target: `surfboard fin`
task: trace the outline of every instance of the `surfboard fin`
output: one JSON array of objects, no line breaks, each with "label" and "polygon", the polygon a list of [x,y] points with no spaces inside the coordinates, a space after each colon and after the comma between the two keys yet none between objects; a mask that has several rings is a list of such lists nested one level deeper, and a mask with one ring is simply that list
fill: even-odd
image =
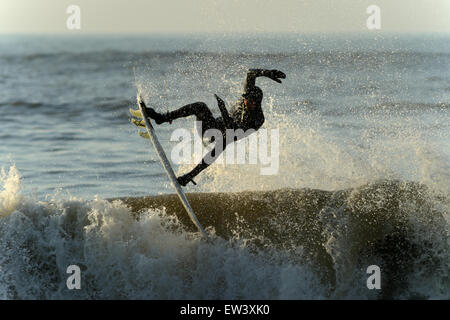
[{"label": "surfboard fin", "polygon": [[140,110],[138,110],[130,108],[129,111],[131,115],[137,118],[141,118],[141,119],[143,118]]},{"label": "surfboard fin", "polygon": [[131,119],[131,122],[135,125],[139,127],[144,127],[144,128],[146,127],[145,124],[144,120],[141,120]]},{"label": "surfboard fin", "polygon": [[138,131],[138,133],[142,138],[146,139],[150,139],[150,137],[148,133],[149,132],[146,132]]}]

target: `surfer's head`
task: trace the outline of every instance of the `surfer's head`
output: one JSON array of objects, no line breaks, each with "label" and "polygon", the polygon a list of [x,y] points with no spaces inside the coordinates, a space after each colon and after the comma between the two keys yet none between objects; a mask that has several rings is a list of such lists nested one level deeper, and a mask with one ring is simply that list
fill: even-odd
[{"label": "surfer's head", "polygon": [[250,91],[246,92],[242,95],[244,99],[244,105],[247,107],[251,108],[255,106],[256,105],[261,103],[263,97],[263,93],[261,89],[260,88],[255,86]]}]

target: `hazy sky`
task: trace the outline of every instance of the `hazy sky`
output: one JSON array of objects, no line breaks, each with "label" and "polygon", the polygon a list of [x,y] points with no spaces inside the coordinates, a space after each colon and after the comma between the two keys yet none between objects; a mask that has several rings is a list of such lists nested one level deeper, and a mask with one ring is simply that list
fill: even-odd
[{"label": "hazy sky", "polygon": [[450,32],[450,0],[69,0],[0,0],[0,33],[62,33],[75,32],[67,30],[66,21],[69,15],[65,12],[69,5],[78,5],[81,9],[81,29],[76,33],[136,33],[211,32],[357,32],[366,31],[367,7],[374,4],[381,8],[381,30],[376,32]]}]

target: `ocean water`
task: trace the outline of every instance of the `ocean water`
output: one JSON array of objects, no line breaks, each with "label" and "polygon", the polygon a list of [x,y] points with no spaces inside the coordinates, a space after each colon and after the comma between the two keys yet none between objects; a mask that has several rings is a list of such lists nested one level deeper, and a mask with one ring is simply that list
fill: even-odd
[{"label": "ocean water", "polygon": [[[0,299],[409,299],[450,299],[449,223],[450,165],[450,37],[445,35],[279,35],[101,36],[0,36],[0,264]],[[240,95],[247,68],[280,69],[288,76],[281,84],[260,77],[256,82],[264,91],[263,109],[267,120],[262,128],[279,130],[279,170],[276,175],[262,176],[258,165],[213,165],[197,177],[198,185],[185,188],[199,217],[214,239],[210,242],[203,241],[171,195],[173,191],[149,141],[141,138],[131,123],[128,108],[135,106],[138,87],[148,104],[164,112],[195,101],[205,101],[216,115],[220,115],[213,94],[221,95],[229,108]],[[176,128],[194,129],[192,117],[157,127],[161,142],[169,154],[175,143],[168,140]],[[68,290],[66,268],[73,263],[82,268],[82,290]],[[368,290],[366,267],[373,264],[382,267],[382,290]],[[188,171],[193,165],[174,166],[178,175]]]}]

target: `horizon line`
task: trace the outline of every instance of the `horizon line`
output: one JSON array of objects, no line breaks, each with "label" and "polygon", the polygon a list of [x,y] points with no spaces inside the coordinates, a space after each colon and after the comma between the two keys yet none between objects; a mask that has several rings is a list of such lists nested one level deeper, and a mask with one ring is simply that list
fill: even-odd
[{"label": "horizon line", "polygon": [[224,36],[237,35],[368,35],[372,36],[395,35],[450,35],[450,31],[388,31],[374,30],[372,31],[334,31],[328,32],[316,31],[306,32],[284,31],[225,31],[221,32],[217,31],[190,31],[146,32],[92,32],[74,31],[52,32],[24,32],[20,31],[16,32],[4,32],[0,31],[0,36],[8,35],[9,36],[21,35],[32,36],[60,36],[64,35],[71,36],[147,36],[159,36],[182,35],[220,35]]}]

